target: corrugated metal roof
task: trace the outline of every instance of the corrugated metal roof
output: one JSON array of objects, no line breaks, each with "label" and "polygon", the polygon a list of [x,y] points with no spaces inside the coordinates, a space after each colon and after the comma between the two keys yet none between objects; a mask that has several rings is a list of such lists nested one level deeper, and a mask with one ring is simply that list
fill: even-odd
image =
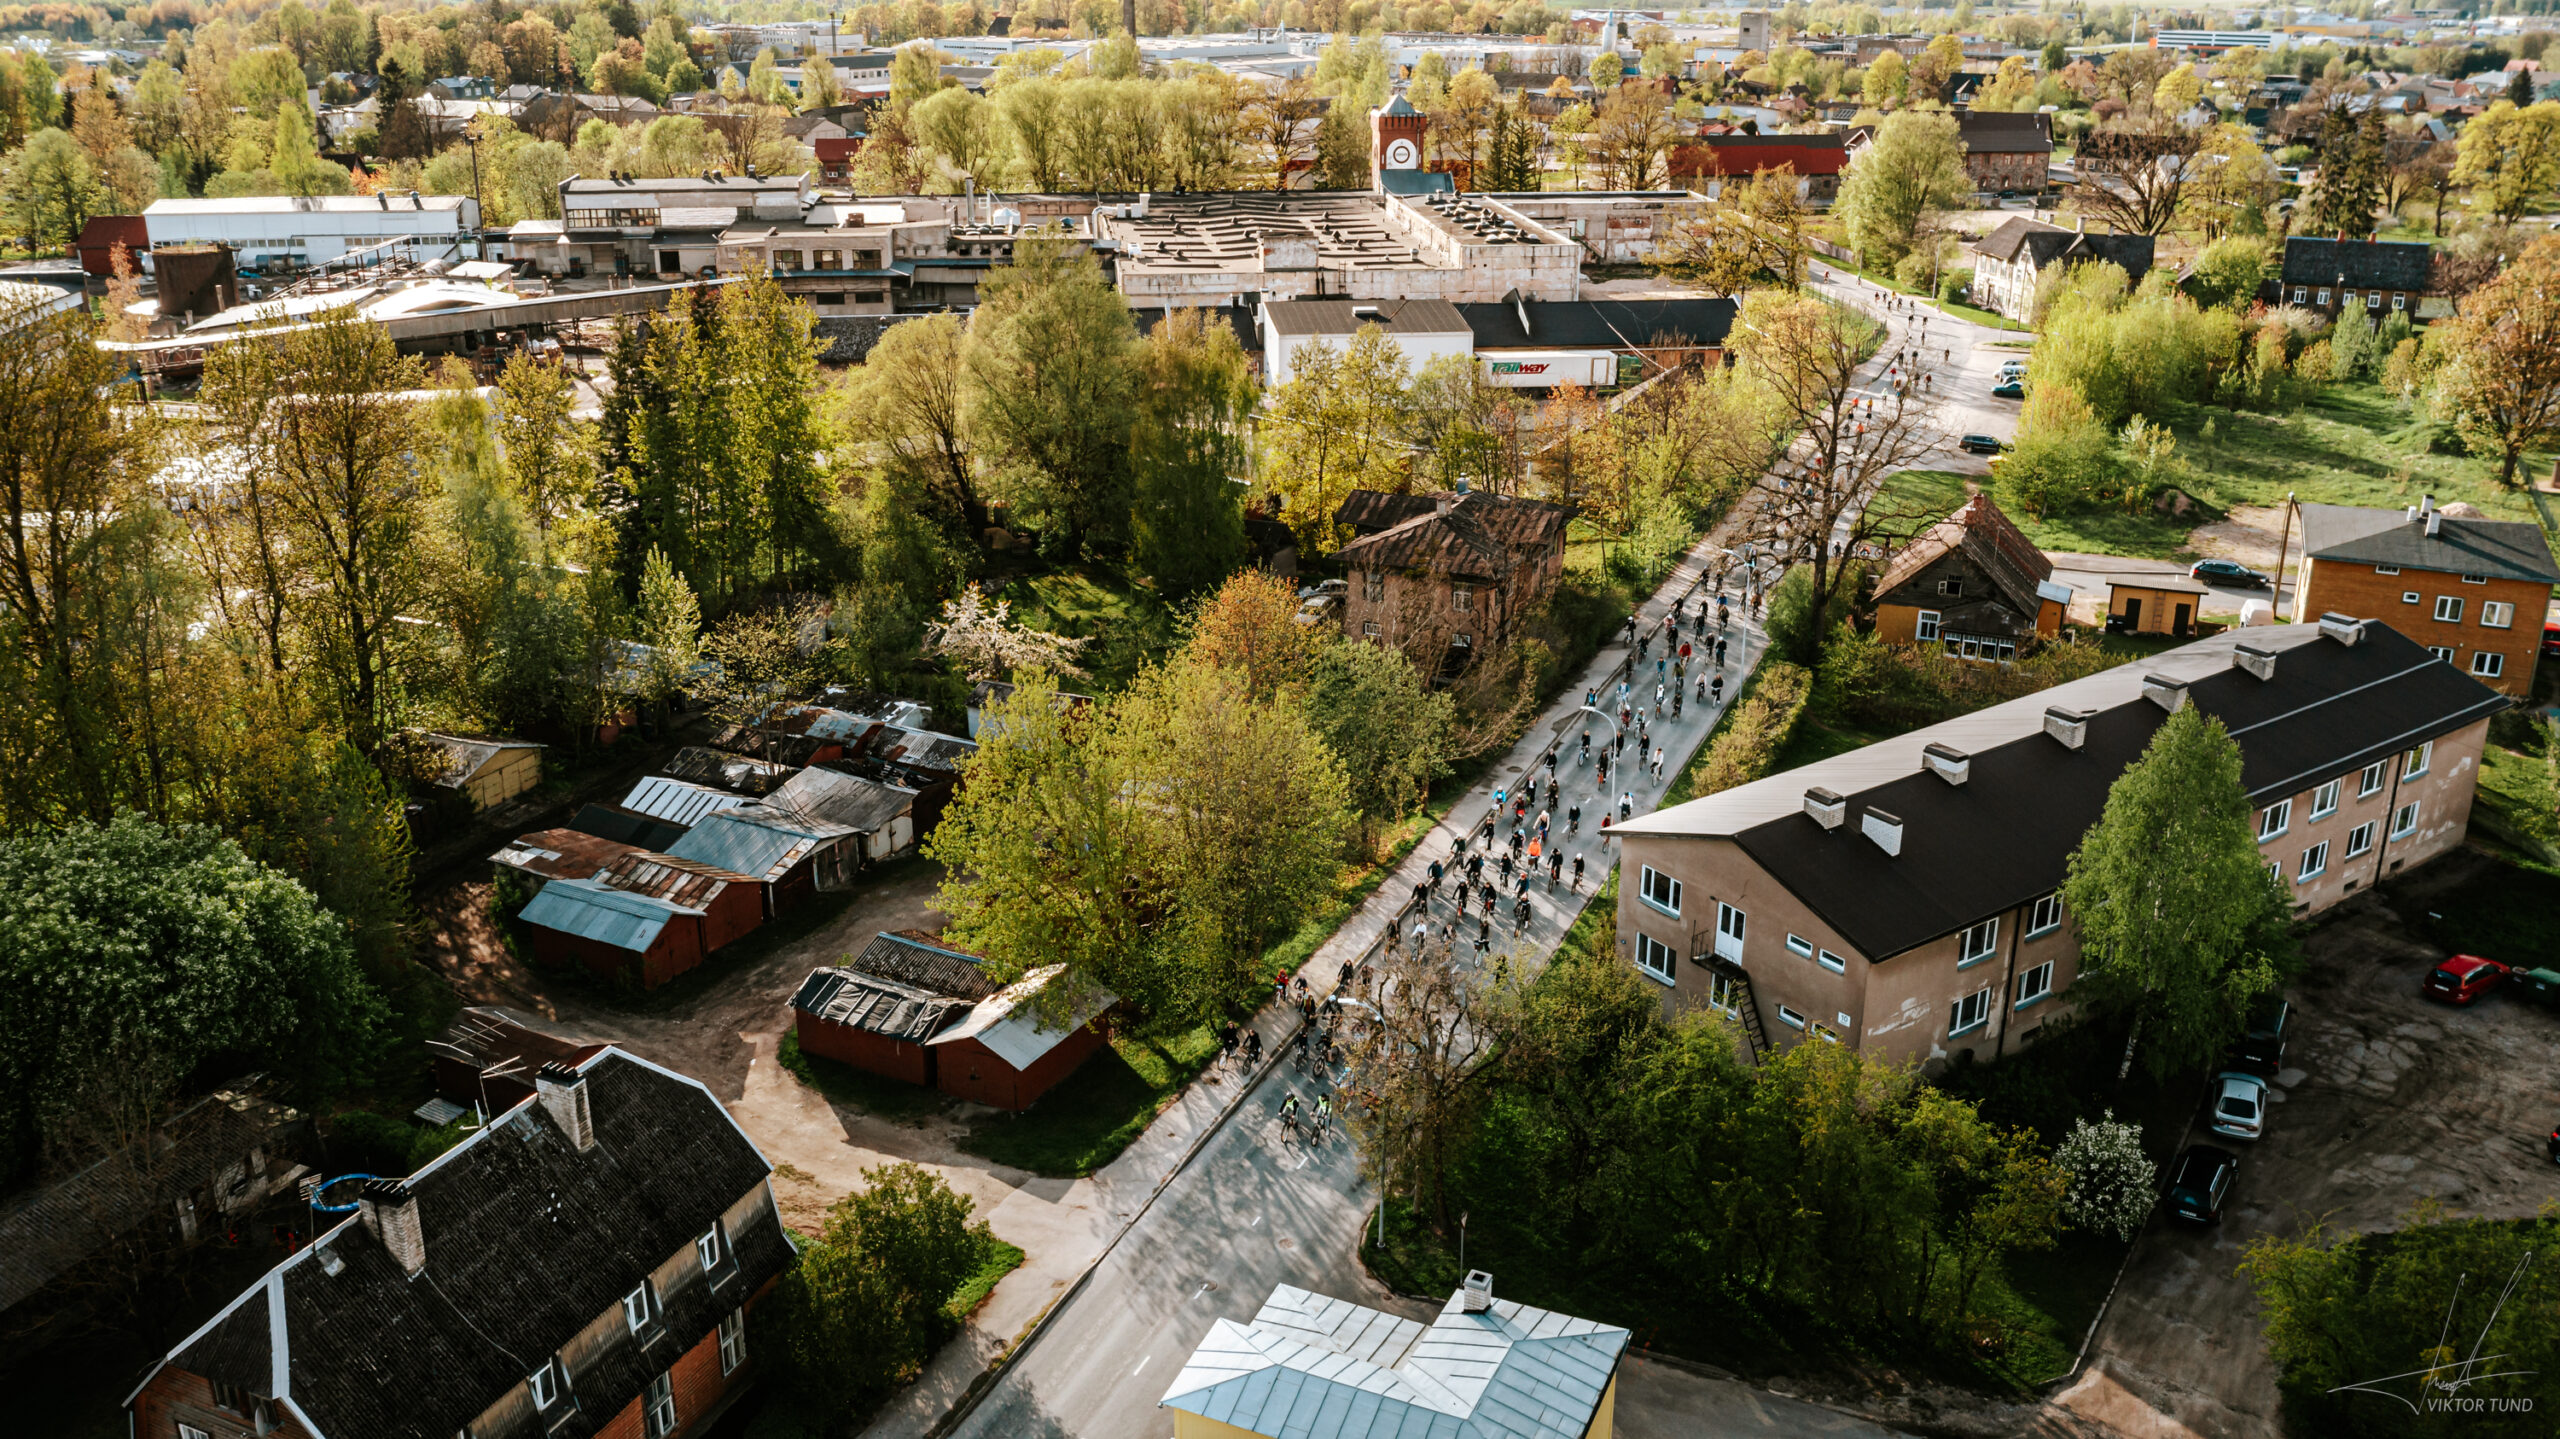
[{"label": "corrugated metal roof", "polygon": [[707,815],[666,852],[675,858],[691,860],[770,883],[782,877],[801,861],[834,842],[855,836],[856,832],[843,826],[787,818],[758,805],[724,810]]},{"label": "corrugated metal roof", "polygon": [[793,818],[841,825],[863,835],[871,834],[888,825],[898,815],[911,810],[917,791],[853,775],[821,765],[800,770],[764,799],[764,807]]},{"label": "corrugated metal roof", "polygon": [[461,736],[431,732],[422,736],[427,742],[448,756],[452,765],[433,782],[446,788],[459,788],[500,754],[517,750],[536,751],[543,745],[519,740]]},{"label": "corrugated metal roof", "polygon": [[696,909],[706,908],[731,884],[755,884],[749,876],[673,856],[635,850],[619,857],[595,878],[608,886]]},{"label": "corrugated metal roof", "polygon": [[592,878],[625,856],[638,852],[635,846],[573,829],[552,829],[524,835],[490,856],[492,862],[546,879]]},{"label": "corrugated metal roof", "polygon": [[551,882],[526,905],[520,916],[524,922],[636,952],[646,952],[671,920],[690,911],[662,900],[617,889],[590,879],[562,879]]},{"label": "corrugated metal roof", "polygon": [[621,803],[623,808],[675,823],[689,826],[699,824],[705,816],[751,804],[748,798],[722,789],[661,775],[647,777],[638,782]]},{"label": "corrugated metal roof", "polygon": [[840,967],[822,967],[812,971],[791,1000],[795,1010],[832,1023],[909,1042],[925,1043],[971,1007],[967,1000],[937,994],[883,976]]},{"label": "corrugated metal roof", "polygon": [[1017,1071],[1024,1070],[1086,1024],[1112,1001],[1112,995],[1098,990],[1085,996],[1066,1026],[1044,1029],[1028,1007],[1028,1002],[1066,969],[1062,964],[1039,968],[973,1006],[967,1017],[931,1041],[938,1044],[973,1038]]},{"label": "corrugated metal roof", "polygon": [[984,972],[976,955],[942,944],[919,931],[877,933],[861,953],[849,960],[848,968],[879,975],[925,990],[973,1002],[989,997],[1000,988]]}]

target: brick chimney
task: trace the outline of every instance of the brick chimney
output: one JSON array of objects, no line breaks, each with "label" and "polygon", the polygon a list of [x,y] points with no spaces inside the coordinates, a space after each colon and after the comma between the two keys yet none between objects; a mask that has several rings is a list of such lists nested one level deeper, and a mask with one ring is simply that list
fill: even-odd
[{"label": "brick chimney", "polygon": [[563,1064],[552,1062],[542,1065],[536,1076],[537,1096],[542,1106],[579,1152],[590,1150],[595,1142],[585,1076]]},{"label": "brick chimney", "polygon": [[410,1278],[422,1272],[426,1261],[415,1193],[402,1180],[370,1179],[361,1186],[358,1203],[361,1221]]}]

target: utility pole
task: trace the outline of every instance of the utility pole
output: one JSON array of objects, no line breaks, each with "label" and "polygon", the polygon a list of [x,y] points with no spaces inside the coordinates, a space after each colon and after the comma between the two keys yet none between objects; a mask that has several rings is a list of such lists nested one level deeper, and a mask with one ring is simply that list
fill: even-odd
[{"label": "utility pole", "polygon": [[[2271,618],[2279,623],[2284,619],[2283,608],[2287,560],[2291,530],[2297,505],[2294,492],[2288,492],[2285,502],[2285,512],[2278,559],[2272,581]],[[2296,608],[2298,612],[2300,596],[2296,594]]]}]

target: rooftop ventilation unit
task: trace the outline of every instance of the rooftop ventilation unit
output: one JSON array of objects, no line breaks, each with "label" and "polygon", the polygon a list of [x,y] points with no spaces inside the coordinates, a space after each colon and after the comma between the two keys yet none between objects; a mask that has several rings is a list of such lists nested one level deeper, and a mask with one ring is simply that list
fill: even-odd
[{"label": "rooftop ventilation unit", "polygon": [[2245,644],[2234,647],[2235,666],[2263,681],[2274,679],[2277,657],[2274,652]]},{"label": "rooftop ventilation unit", "polygon": [[1808,787],[1803,794],[1804,812],[1828,831],[1836,831],[1844,823],[1846,803],[1844,796],[1820,787]]},{"label": "rooftop ventilation unit", "polygon": [[1969,755],[1948,745],[1933,742],[1924,747],[1922,759],[1926,768],[1951,785],[1963,786],[1969,777]]},{"label": "rooftop ventilation unit", "polygon": [[2317,621],[2320,636],[2348,646],[2359,644],[2365,635],[2364,621],[2336,612],[2324,612]]},{"label": "rooftop ventilation unit", "polygon": [[2143,683],[2143,696],[2173,714],[2184,708],[2188,700],[2187,682],[2153,674],[2145,676]]},{"label": "rooftop ventilation unit", "polygon": [[2059,707],[2048,707],[2043,714],[2043,731],[2070,749],[2079,750],[2085,745],[2091,712],[2086,710],[2070,710]]},{"label": "rooftop ventilation unit", "polygon": [[1864,812],[1862,819],[1862,833],[1890,856],[1898,857],[1903,844],[1904,826],[1899,816],[1871,807]]}]

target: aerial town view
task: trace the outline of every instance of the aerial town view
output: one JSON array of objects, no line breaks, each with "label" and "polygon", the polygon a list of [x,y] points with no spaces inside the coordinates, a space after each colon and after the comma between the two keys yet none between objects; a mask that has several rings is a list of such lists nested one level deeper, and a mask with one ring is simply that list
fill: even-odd
[{"label": "aerial town view", "polygon": [[2338,0],[2337,7],[1970,0],[1629,11],[1534,0],[894,0],[48,0],[0,6],[0,859],[0,1317],[12,1439],[2549,1439],[2560,1401],[2560,0]]}]

